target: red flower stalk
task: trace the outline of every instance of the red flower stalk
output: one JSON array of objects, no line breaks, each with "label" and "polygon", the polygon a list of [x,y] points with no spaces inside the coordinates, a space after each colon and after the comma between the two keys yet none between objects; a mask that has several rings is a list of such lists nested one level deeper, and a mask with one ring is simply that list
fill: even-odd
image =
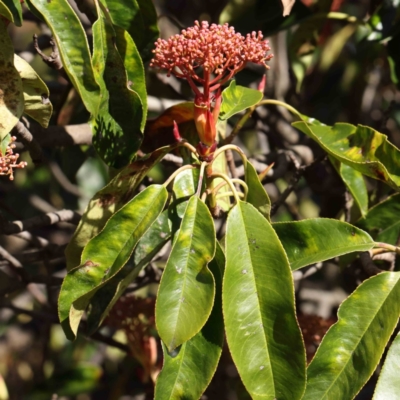
[{"label": "red flower stalk", "polygon": [[16,145],[12,143],[17,139],[13,136],[11,139],[11,143],[7,146],[5,154],[2,153],[0,149],[0,175],[9,175],[9,179],[14,180],[13,171],[14,168],[23,168],[28,164],[23,161],[17,164],[17,161],[19,157],[19,154],[12,152]]},{"label": "red flower stalk", "polygon": [[[196,20],[195,25],[166,40],[158,39],[155,44],[154,57],[149,66],[167,70],[168,75],[172,74],[180,78],[186,79],[195,93],[195,108],[194,117],[200,140],[207,147],[214,147],[216,132],[215,123],[218,117],[221,101],[219,88],[250,62],[263,65],[267,68],[266,62],[272,58],[274,54],[267,54],[270,50],[268,39],[264,40],[261,32],[253,32],[244,36],[237,32],[227,24],[221,25],[213,24],[209,25],[206,21],[200,23]],[[197,85],[203,86],[202,92]],[[202,68],[202,77],[198,76]],[[216,102],[213,108],[211,102]],[[218,90],[217,94],[213,93]]]}]

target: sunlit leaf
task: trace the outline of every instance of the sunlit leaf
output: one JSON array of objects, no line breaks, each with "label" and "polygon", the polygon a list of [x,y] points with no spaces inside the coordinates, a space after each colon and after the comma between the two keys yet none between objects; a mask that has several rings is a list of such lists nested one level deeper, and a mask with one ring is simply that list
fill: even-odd
[{"label": "sunlit leaf", "polygon": [[376,241],[388,243],[396,246],[396,244],[400,234],[400,222],[399,218],[400,212],[400,193],[389,197],[380,203],[370,209],[365,217],[360,219],[357,223],[358,226],[373,233],[377,232]]},{"label": "sunlit leaf", "polygon": [[[24,102],[21,78],[17,70],[14,66],[14,51],[12,43],[7,31],[4,21],[0,18],[0,141],[4,140],[11,130],[17,123],[23,112],[24,108]],[[2,142],[2,147],[4,151],[4,145]]]},{"label": "sunlit leaf", "polygon": [[82,251],[91,238],[97,235],[114,212],[118,211],[125,203],[131,199],[135,190],[149,171],[170,149],[168,148],[161,148],[143,158],[132,163],[123,169],[102,189],[93,196],[83,214],[79,224],[65,251],[68,271],[80,264]]},{"label": "sunlit leaf", "polygon": [[[60,320],[67,337],[73,339],[76,335],[79,323],[90,300],[96,291],[119,272],[129,259],[135,247],[140,239],[146,232],[162,211],[167,199],[168,194],[164,186],[152,185],[141,192],[111,217],[101,232],[87,243],[82,254],[80,265],[70,271],[65,278],[61,290],[59,300],[59,312]],[[107,251],[99,251],[99,249],[107,249]]]},{"label": "sunlit leaf", "polygon": [[354,199],[356,204],[360,211],[363,216],[367,213],[368,209],[368,194],[365,181],[363,177],[362,173],[356,170],[350,166],[342,163],[333,157],[329,157],[336,170],[339,174]]},{"label": "sunlit leaf", "polygon": [[109,311],[121,296],[132,281],[136,278],[139,273],[152,259],[157,254],[170,238],[171,234],[168,217],[168,210],[164,210],[159,216],[139,241],[133,253],[129,262],[112,278],[102,287],[96,292],[90,302],[91,308],[87,319],[88,327],[88,332],[91,333],[98,329],[104,319],[107,315]]},{"label": "sunlit leaf", "polygon": [[345,254],[357,251],[368,251],[374,246],[374,242],[370,236],[365,232],[345,222],[332,219],[322,218],[317,218],[299,221],[275,223],[272,225],[278,236],[282,244],[289,259],[291,269],[295,270],[311,264],[323,261]]},{"label": "sunlit leaf", "polygon": [[384,272],[363,282],[348,299],[343,302],[338,311],[338,322],[332,326],[324,338],[307,370],[307,386],[303,400],[328,399],[353,399],[375,370],[387,343],[397,324],[400,312],[400,272]]},{"label": "sunlit leaf", "polygon": [[53,109],[52,105],[49,99],[49,91],[46,85],[35,71],[27,62],[17,55],[14,55],[14,64],[21,77],[23,90],[24,102],[24,113],[28,115],[39,123],[45,128],[47,128]]},{"label": "sunlit leaf", "polygon": [[98,108],[100,100],[100,94],[99,87],[95,80],[91,57],[85,32],[78,17],[71,7],[67,0],[47,1],[49,0],[26,0],[43,18],[49,26],[52,31],[53,37],[56,42],[64,68],[71,81],[79,93],[86,108],[91,114],[95,114]]},{"label": "sunlit leaf", "polygon": [[224,334],[223,324],[221,290],[222,292],[222,278],[225,261],[224,255],[219,245],[217,244],[215,256],[213,260],[209,263],[209,268],[213,274],[216,285],[216,295],[212,312],[206,324],[198,334],[171,353],[169,353],[167,348],[163,344],[164,360],[163,368],[157,379],[155,391],[155,400],[179,399],[183,398],[197,400],[207,387],[216,369],[222,350]]},{"label": "sunlit leaf", "polygon": [[235,80],[232,80],[229,86],[222,93],[222,97],[223,101],[221,106],[219,118],[222,120],[226,120],[238,113],[248,108],[257,104],[262,99],[263,95],[260,91],[253,89],[248,88],[241,86],[237,86]]},{"label": "sunlit leaf", "polygon": [[159,335],[167,347],[171,351],[196,335],[205,324],[211,312],[215,294],[215,285],[213,277],[207,266],[214,256],[215,250],[215,233],[213,220],[206,205],[196,196],[192,196],[184,213],[180,229],[175,240],[161,280],[158,292],[156,306],[156,324]]},{"label": "sunlit leaf", "polygon": [[400,151],[391,143],[387,140],[387,136],[380,133],[369,127],[360,125],[356,126],[345,123],[338,123],[331,127],[321,124],[314,120],[308,118],[308,122],[295,122],[293,125],[314,140],[329,154],[337,159],[341,162],[348,165],[363,174],[382,181],[397,189],[400,184]]},{"label": "sunlit leaf", "polygon": [[293,400],[301,398],[305,388],[305,352],[300,331],[295,316],[294,291],[291,270],[284,250],[275,232],[269,222],[249,203],[239,202],[229,213],[226,230],[226,266],[223,284],[223,308],[227,340],[231,354],[244,384],[253,399],[282,399]]},{"label": "sunlit leaf", "polygon": [[254,206],[262,215],[269,220],[270,218],[271,202],[268,195],[259,179],[257,172],[251,163],[247,162],[245,169],[245,179],[249,189],[248,195],[246,201]]},{"label": "sunlit leaf", "polygon": [[400,334],[399,332],[390,347],[380,374],[378,382],[376,386],[374,395],[372,400],[382,400],[395,399],[399,396],[400,390],[400,382],[399,378],[400,374]]}]

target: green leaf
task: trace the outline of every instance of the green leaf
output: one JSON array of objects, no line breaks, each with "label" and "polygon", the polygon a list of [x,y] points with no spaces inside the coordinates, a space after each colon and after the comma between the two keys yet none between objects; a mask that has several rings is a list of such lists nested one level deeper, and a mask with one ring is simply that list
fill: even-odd
[{"label": "green leaf", "polygon": [[283,248],[275,232],[269,222],[250,204],[239,201],[229,213],[226,230],[226,266],[223,283],[223,308],[227,341],[232,356],[244,384],[253,399],[282,399],[293,400],[301,398],[305,388],[305,352],[300,331],[295,316],[294,291],[292,276],[288,261]]},{"label": "green leaf", "polygon": [[175,177],[172,189],[172,198],[173,202],[170,206],[170,210],[175,210],[174,212],[179,219],[182,219],[184,215],[189,201],[192,196],[196,193],[199,179],[200,172],[199,169],[188,169],[181,172]]},{"label": "green leaf", "polygon": [[211,380],[217,367],[222,351],[224,332],[222,312],[222,301],[221,296],[223,271],[225,262],[225,258],[221,247],[217,244],[216,251],[214,259],[210,262],[209,267],[214,277],[216,285],[216,295],[212,312],[207,322],[200,332],[177,349],[170,354],[167,349],[163,344],[164,360],[163,368],[158,376],[155,391],[155,400],[180,399],[195,400],[199,399]]},{"label": "green leaf", "polygon": [[245,181],[248,186],[249,190],[246,201],[251,204],[268,220],[270,219],[271,202],[268,195],[259,179],[258,175],[255,169],[252,164],[248,161],[245,168]]},{"label": "green leaf", "polygon": [[331,162],[340,176],[353,197],[360,211],[363,216],[367,213],[368,209],[368,194],[365,182],[362,173],[361,173],[350,166],[342,163],[333,157],[329,157]]},{"label": "green leaf", "polygon": [[134,158],[143,138],[144,115],[143,108],[139,95],[128,87],[127,73],[122,59],[115,45],[116,41],[116,36],[120,36],[119,43],[125,43],[126,47],[131,46],[129,51],[133,51],[133,43],[129,35],[125,35],[122,29],[114,29],[112,24],[103,8],[102,4],[96,0],[96,6],[99,18],[93,25],[93,40],[94,46],[93,63],[95,67],[95,76],[101,90],[101,102],[92,122],[92,127],[94,134],[93,143],[98,153],[107,164],[115,168],[120,168],[126,165]]},{"label": "green leaf", "polygon": [[263,95],[260,91],[253,89],[248,88],[241,86],[236,86],[235,80],[232,80],[229,86],[222,93],[222,102],[220,112],[219,119],[224,120],[228,119],[234,115],[246,109],[255,105],[261,101]]},{"label": "green leaf", "polygon": [[79,323],[85,309],[96,291],[120,271],[129,259],[135,247],[140,239],[146,232],[162,211],[168,196],[165,187],[153,184],[140,193],[111,217],[101,232],[87,243],[83,251],[80,265],[70,271],[65,278],[61,290],[59,300],[59,317],[65,333],[68,338],[73,339],[76,335]]},{"label": "green leaf", "polygon": [[351,167],[365,175],[383,181],[397,190],[400,183],[400,151],[392,144],[387,140],[387,136],[380,133],[369,127],[360,125],[356,126],[345,123],[337,123],[332,127],[321,124],[317,121],[313,120],[308,120],[308,122],[296,122],[291,125],[297,128],[317,142],[326,152],[341,162]]},{"label": "green leaf", "polygon": [[33,68],[25,60],[14,54],[14,64],[21,77],[23,90],[24,102],[24,113],[28,115],[39,123],[45,128],[47,128],[52,114],[53,108],[49,98],[49,91],[46,85]]},{"label": "green leaf", "polygon": [[134,41],[128,33],[122,29],[115,27],[116,35],[116,43],[118,51],[123,61],[128,80],[127,86],[139,96],[143,108],[142,119],[140,129],[143,132],[146,122],[148,108],[145,75],[143,63]]},{"label": "green leaf", "polygon": [[377,384],[374,393],[373,400],[382,400],[395,399],[399,397],[400,389],[400,382],[399,378],[400,374],[400,334],[399,332],[390,347]]},{"label": "green leaf", "polygon": [[22,85],[21,77],[14,66],[14,50],[4,22],[0,18],[0,94],[0,141],[4,140],[11,130],[17,123],[23,112],[24,108]]},{"label": "green leaf", "polygon": [[107,283],[96,292],[90,302],[91,306],[87,321],[89,334],[95,332],[99,327],[110,310],[132,281],[136,278],[139,273],[152,259],[157,254],[170,238],[171,234],[168,217],[168,209],[161,213],[157,219],[139,241],[133,253],[129,262],[112,278]]},{"label": "green leaf", "polygon": [[400,234],[400,222],[399,218],[400,212],[400,193],[389,197],[380,203],[370,209],[365,217],[360,219],[356,224],[363,229],[373,232],[377,231],[376,241],[388,243],[396,246],[396,244]]},{"label": "green leaf", "polygon": [[120,171],[105,187],[95,194],[89,203],[74,234],[69,243],[65,251],[67,267],[68,271],[80,264],[82,251],[91,238],[97,235],[114,212],[118,211],[132,196],[135,190],[152,167],[166,154],[172,149],[168,148],[161,148],[143,158],[132,163]]},{"label": "green leaf", "polygon": [[215,293],[214,279],[207,265],[213,259],[215,251],[215,234],[214,223],[207,207],[197,196],[192,196],[186,209],[179,232],[174,243],[159,286],[156,304],[156,324],[159,335],[167,347],[171,351],[196,335],[204,325],[209,317],[212,309]]},{"label": "green leaf", "polygon": [[278,236],[282,244],[289,259],[291,269],[296,270],[311,264],[323,261],[345,254],[357,251],[368,251],[374,246],[374,242],[370,236],[365,232],[345,222],[326,218],[317,218],[291,222],[279,222],[272,225]]},{"label": "green leaf", "polygon": [[107,5],[113,24],[125,30],[133,39],[136,45],[146,59],[146,62],[150,53],[147,48],[149,44],[153,46],[158,36],[157,19],[157,15],[152,1],[120,0],[103,0],[102,3]]},{"label": "green leaf", "polygon": [[99,106],[100,95],[99,87],[95,80],[91,57],[85,32],[78,17],[71,7],[67,0],[47,1],[49,0],[27,0],[28,4],[32,6],[39,13],[40,13],[52,31],[53,37],[56,42],[64,68],[74,86],[79,93],[86,108],[91,114],[95,114]]},{"label": "green leaf", "polygon": [[325,336],[314,358],[308,367],[307,375],[308,379],[304,400],[327,399],[352,399],[359,391],[373,373],[381,357],[387,343],[398,321],[400,310],[400,272],[384,272],[365,281],[343,302],[338,311],[338,322],[332,326]]},{"label": "green leaf", "polygon": [[17,26],[20,27],[22,24],[22,9],[20,0],[0,0],[0,15],[4,16],[7,19],[12,22]]}]

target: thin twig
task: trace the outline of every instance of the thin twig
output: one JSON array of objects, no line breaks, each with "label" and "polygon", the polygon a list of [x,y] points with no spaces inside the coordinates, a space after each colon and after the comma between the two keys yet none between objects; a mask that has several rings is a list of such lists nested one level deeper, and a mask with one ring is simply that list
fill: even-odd
[{"label": "thin twig", "polygon": [[61,60],[57,46],[53,38],[50,40],[50,44],[52,49],[52,53],[48,56],[42,52],[39,46],[38,42],[38,38],[36,34],[34,34],[33,37],[34,47],[37,52],[45,63],[53,69],[54,69],[60,72],[63,72],[63,75],[66,75],[64,71],[63,65]]},{"label": "thin twig", "polygon": [[326,158],[326,153],[314,160],[311,164],[298,167],[292,177],[288,186],[280,196],[276,202],[271,206],[271,210],[270,215],[275,215],[280,206],[285,203],[286,200],[296,187],[301,178],[307,170],[311,168],[316,164],[322,161]]},{"label": "thin twig", "polygon": [[76,225],[79,223],[81,217],[80,214],[74,211],[65,209],[63,210],[49,213],[34,217],[21,221],[6,221],[3,217],[2,219],[0,213],[0,233],[8,235],[13,234],[19,233],[24,231],[28,231],[61,222],[67,222]]},{"label": "thin twig", "polygon": [[32,134],[26,126],[20,121],[15,125],[12,132],[19,139],[17,140],[21,141],[28,150],[33,163],[37,166],[43,162],[43,157],[42,150],[38,142],[34,138]]}]

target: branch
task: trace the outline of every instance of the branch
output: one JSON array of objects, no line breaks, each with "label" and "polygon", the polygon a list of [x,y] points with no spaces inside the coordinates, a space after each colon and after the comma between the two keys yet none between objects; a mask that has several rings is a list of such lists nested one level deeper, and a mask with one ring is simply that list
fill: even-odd
[{"label": "branch", "polygon": [[24,145],[28,150],[31,158],[34,164],[37,165],[41,164],[43,160],[42,150],[39,144],[25,125],[20,121],[19,121],[13,129],[13,132],[17,137]]},{"label": "branch", "polygon": [[317,158],[310,164],[306,166],[299,166],[295,165],[296,170],[292,177],[288,186],[275,203],[271,207],[271,213],[270,211],[271,216],[275,215],[279,207],[285,202],[288,197],[296,187],[301,178],[307,170],[311,168],[316,164],[322,161],[326,158],[326,154],[324,154]]},{"label": "branch", "polygon": [[0,233],[8,235],[22,232],[27,231],[61,222],[68,222],[75,225],[79,223],[81,217],[79,213],[71,210],[64,210],[52,212],[31,218],[21,221],[7,221],[0,216]]},{"label": "branch", "polygon": [[31,131],[33,136],[39,144],[44,147],[64,147],[76,145],[92,145],[92,132],[89,124],[85,123],[85,124],[70,125],[64,126],[51,126],[46,129],[37,124],[31,126]]},{"label": "branch", "polygon": [[45,63],[51,68],[56,70],[60,72],[65,76],[66,75],[63,67],[62,63],[57,46],[54,40],[52,39],[50,40],[50,44],[52,49],[52,53],[48,56],[43,53],[40,48],[38,42],[38,37],[35,33],[33,36],[34,47],[37,52]]}]

